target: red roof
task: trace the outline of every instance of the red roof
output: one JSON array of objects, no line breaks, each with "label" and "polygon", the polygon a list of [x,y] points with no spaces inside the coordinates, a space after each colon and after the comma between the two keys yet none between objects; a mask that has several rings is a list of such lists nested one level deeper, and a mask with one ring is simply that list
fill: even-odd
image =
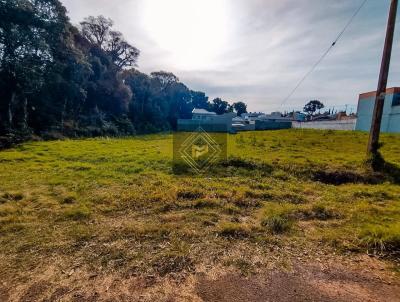
[{"label": "red roof", "polygon": [[[376,97],[376,91],[372,91],[372,92],[363,93],[359,95],[359,99],[365,99],[369,98]],[[393,88],[389,88],[386,90],[386,94],[391,94],[400,93],[400,87],[391,87]]]}]

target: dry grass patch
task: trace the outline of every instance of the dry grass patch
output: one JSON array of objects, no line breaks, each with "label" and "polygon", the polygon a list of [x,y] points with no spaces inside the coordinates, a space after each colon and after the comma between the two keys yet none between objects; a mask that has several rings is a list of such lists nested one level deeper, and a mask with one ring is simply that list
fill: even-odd
[{"label": "dry grass patch", "polygon": [[[193,270],[206,259],[218,264],[229,246],[243,244],[243,255],[259,247],[266,256],[270,248],[277,247],[279,243],[292,242],[300,239],[312,245],[321,242],[345,250],[395,252],[399,250],[398,240],[400,215],[400,188],[388,178],[374,185],[353,176],[370,177],[364,166],[364,154],[367,136],[361,133],[286,130],[269,132],[242,133],[237,136],[229,136],[228,160],[214,167],[208,175],[192,177],[189,173],[174,175],[170,165],[172,158],[172,140],[170,135],[152,136],[122,139],[96,139],[27,143],[20,147],[0,152],[0,260],[8,265],[17,267],[11,274],[24,275],[27,267],[40,267],[47,258],[65,265],[72,259],[79,265],[91,264],[93,268],[164,275]],[[386,159],[395,164],[400,164],[400,137],[383,135],[384,145],[382,151]],[[354,172],[340,185],[317,181],[313,177],[316,171],[329,171],[322,176],[341,170]],[[248,257],[241,258],[234,256],[231,265],[245,271],[251,271]]]}]

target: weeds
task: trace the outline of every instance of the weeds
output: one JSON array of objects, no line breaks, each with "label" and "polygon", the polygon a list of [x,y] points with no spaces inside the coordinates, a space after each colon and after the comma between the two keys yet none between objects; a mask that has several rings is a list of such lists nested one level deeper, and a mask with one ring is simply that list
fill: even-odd
[{"label": "weeds", "polygon": [[182,190],[177,193],[177,198],[180,199],[189,200],[193,200],[201,198],[205,197],[204,196],[203,192],[196,190],[198,191],[188,190]]},{"label": "weeds", "polygon": [[1,198],[4,202],[9,201],[19,201],[23,199],[24,197],[25,196],[21,193],[4,193],[1,197]]},{"label": "weeds", "polygon": [[160,276],[164,276],[171,273],[177,273],[185,270],[189,272],[194,270],[194,264],[191,258],[187,256],[173,253],[167,253],[161,255],[154,260],[152,264],[153,268]]},{"label": "weeds", "polygon": [[261,223],[262,226],[267,228],[268,231],[273,234],[280,234],[288,232],[292,227],[292,223],[288,218],[281,216],[275,215],[277,216],[273,216],[265,218]]},{"label": "weeds", "polygon": [[362,245],[366,246],[367,249],[377,250],[381,252],[389,252],[394,251],[398,252],[400,249],[400,224],[399,223],[389,226],[370,225],[366,226],[360,235],[360,240]]},{"label": "weeds", "polygon": [[85,206],[75,206],[64,211],[64,214],[63,214],[66,219],[77,220],[83,220],[89,218],[91,214],[91,212],[89,208]]},{"label": "weeds", "polygon": [[[80,265],[91,264],[123,270],[137,266],[148,273],[165,274],[190,270],[205,257],[222,253],[226,244],[234,245],[239,242],[249,248],[257,241],[272,245],[300,238],[309,243],[322,242],[344,249],[361,251],[372,250],[387,252],[399,252],[400,190],[395,181],[396,169],[373,172],[365,167],[365,145],[368,138],[364,133],[344,132],[282,130],[284,131],[243,133],[229,137],[228,159],[215,166],[207,175],[194,177],[187,171],[177,177],[171,168],[172,156],[172,140],[170,135],[156,135],[125,139],[92,139],[26,143],[17,148],[0,152],[0,257],[12,265],[29,267],[40,265],[40,259],[60,255],[77,258]],[[386,167],[397,167],[400,162],[400,140],[398,135],[381,135],[386,143],[380,150],[387,161]],[[251,270],[245,260],[231,264],[245,272]],[[32,250],[37,257],[31,257]]]},{"label": "weeds", "polygon": [[320,204],[316,204],[312,205],[311,209],[299,209],[296,216],[300,219],[305,220],[311,220],[313,219],[325,221],[330,219],[341,218],[342,215],[337,211],[333,209],[328,208],[324,205],[319,203]]},{"label": "weeds", "polygon": [[228,222],[224,222],[219,225],[219,229],[218,232],[221,236],[231,238],[244,238],[249,236],[250,234],[250,230],[245,226],[241,224],[237,223]]}]

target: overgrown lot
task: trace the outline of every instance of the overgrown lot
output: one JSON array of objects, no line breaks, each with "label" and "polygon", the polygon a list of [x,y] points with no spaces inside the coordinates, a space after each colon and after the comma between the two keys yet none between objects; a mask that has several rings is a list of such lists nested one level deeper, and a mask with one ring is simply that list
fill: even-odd
[{"label": "overgrown lot", "polygon": [[[157,135],[120,139],[92,139],[26,143],[16,148],[0,152],[0,275],[4,278],[24,278],[25,273],[51,263],[66,268],[82,266],[96,272],[116,271],[121,273],[150,274],[164,276],[173,273],[194,271],[199,264],[212,263],[236,267],[246,272],[252,270],[251,251],[256,249],[265,255],[275,247],[280,247],[283,254],[287,245],[306,246],[312,248],[334,248],[343,252],[373,252],[391,256],[400,251],[400,189],[396,172],[400,164],[400,135],[383,135],[382,155],[392,164],[390,171],[379,174],[372,173],[364,166],[367,133],[348,132],[285,130],[285,131],[245,133],[229,136],[229,158],[204,176],[194,177],[188,174],[176,175],[172,174],[172,135]],[[242,252],[225,254],[236,247]]]}]

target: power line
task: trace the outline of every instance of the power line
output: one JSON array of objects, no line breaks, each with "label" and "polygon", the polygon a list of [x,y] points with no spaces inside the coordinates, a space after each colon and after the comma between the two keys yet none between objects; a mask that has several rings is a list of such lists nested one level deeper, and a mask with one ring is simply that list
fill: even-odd
[{"label": "power line", "polygon": [[316,68],[324,59],[334,47],[346,31],[350,25],[351,25],[355,18],[357,16],[368,0],[364,0],[352,16],[348,22],[339,34],[331,45],[323,54],[318,60],[305,75],[298,83],[295,87],[286,98],[282,101],[281,106],[283,106],[293,95],[301,85]]}]

